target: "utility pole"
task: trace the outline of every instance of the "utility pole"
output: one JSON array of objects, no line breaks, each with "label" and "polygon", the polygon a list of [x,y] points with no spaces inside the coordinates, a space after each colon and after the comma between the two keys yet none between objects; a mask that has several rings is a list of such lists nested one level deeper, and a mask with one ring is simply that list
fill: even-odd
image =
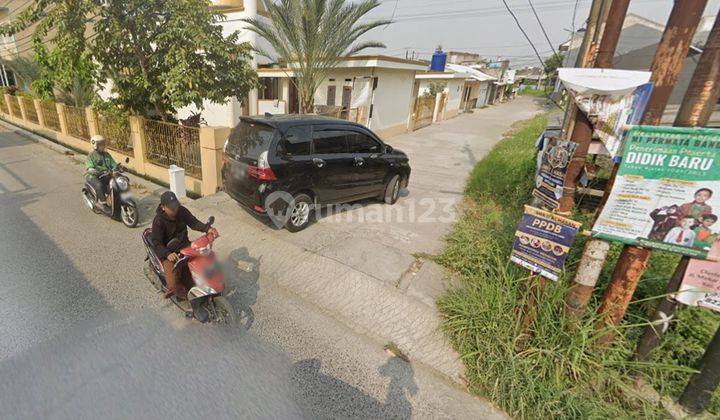
[{"label": "utility pole", "polygon": [[[708,0],[676,0],[651,67],[652,77],[655,87],[642,122],[645,125],[658,125],[682,68],[698,25]],[[625,245],[619,257],[611,281],[606,290],[598,311],[603,321],[596,327],[600,329],[608,325],[616,325],[621,322],[638,284],[647,267],[651,254],[649,249]],[[614,338],[614,333],[607,333],[597,341],[599,346],[609,344]],[[606,190],[606,197],[611,185]]]},{"label": "utility pole", "polygon": [[[613,0],[593,0],[590,11],[583,40],[578,52],[575,63],[575,68],[583,68],[589,66],[590,60],[594,53],[593,42],[596,38],[596,34],[599,26],[598,22],[602,14],[603,6],[608,2]],[[566,135],[572,132],[577,118],[578,110],[573,101],[569,101],[568,107],[565,116],[562,133]],[[574,137],[574,132],[570,138]],[[571,40],[571,48],[572,46],[572,38]]]},{"label": "utility pole", "polygon": [[[579,111],[574,103],[570,102],[568,112],[574,114],[574,121],[572,125],[572,133],[569,138],[577,144],[573,157],[568,165],[562,197],[559,201],[558,214],[565,215],[571,213],[575,206],[575,192],[578,180],[585,166],[588,150],[592,139],[593,127],[585,114]],[[605,19],[608,15],[603,12],[612,0],[595,0],[592,5],[585,35],[576,63],[576,67],[591,67],[595,59],[595,54],[598,40],[603,38],[602,30],[605,26]]]},{"label": "utility pole", "polygon": [[[609,242],[591,238],[586,243],[574,282],[565,298],[565,311],[567,315],[579,319],[583,314],[591,297],[592,293],[605,261],[609,248]],[[595,68],[612,68],[614,55],[617,47],[629,5],[630,0],[613,0],[611,6],[608,11],[606,24],[595,62]],[[601,208],[597,214],[599,215]]]},{"label": "utility pole", "polygon": [[[569,120],[573,121],[570,139],[578,144],[572,159],[568,165],[562,199],[559,200],[559,206],[556,212],[562,215],[568,215],[574,208],[574,197],[577,181],[585,165],[587,154],[592,137],[593,129],[592,125],[583,112],[579,112],[571,100],[565,116],[566,124]],[[594,57],[595,43],[593,42],[598,34],[598,28],[605,25],[598,22],[602,15],[603,6],[611,0],[594,0],[591,9],[582,45],[579,51],[576,63],[576,67],[586,67]],[[550,280],[538,275],[530,277],[528,298],[521,315],[521,328],[523,332],[527,331],[536,318],[538,298],[548,286]],[[520,341],[518,346],[523,346],[524,342]],[[562,131],[565,136],[567,131]]]},{"label": "utility pole", "polygon": [[[689,127],[706,126],[720,96],[720,12],[713,26],[698,64],[675,121],[675,126]],[[683,257],[674,272],[667,286],[667,295],[657,306],[653,315],[651,325],[646,327],[638,344],[635,359],[641,361],[647,361],[651,353],[659,344],[674,314],[678,304],[673,295],[678,291],[689,262],[689,257]]]},{"label": "utility pole", "polygon": [[720,327],[716,332],[705,353],[700,363],[700,371],[692,376],[683,393],[679,401],[681,406],[691,413],[701,413],[709,404],[714,392],[720,384]]}]

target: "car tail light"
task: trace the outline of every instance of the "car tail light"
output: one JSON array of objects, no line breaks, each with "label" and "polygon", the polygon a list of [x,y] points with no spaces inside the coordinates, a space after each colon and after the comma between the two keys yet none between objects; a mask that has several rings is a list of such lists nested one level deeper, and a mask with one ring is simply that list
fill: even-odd
[{"label": "car tail light", "polygon": [[267,160],[268,151],[262,152],[258,158],[256,167],[252,165],[248,167],[248,176],[254,178],[261,180],[268,181],[272,181],[277,179]]}]

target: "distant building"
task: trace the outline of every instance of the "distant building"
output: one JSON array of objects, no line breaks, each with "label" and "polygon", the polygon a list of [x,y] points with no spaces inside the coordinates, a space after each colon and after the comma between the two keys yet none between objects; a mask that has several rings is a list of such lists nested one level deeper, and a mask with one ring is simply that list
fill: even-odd
[{"label": "distant building", "polygon": [[473,53],[453,51],[449,51],[447,54],[447,62],[453,64],[467,65],[476,64],[480,64],[482,61],[480,54]]}]

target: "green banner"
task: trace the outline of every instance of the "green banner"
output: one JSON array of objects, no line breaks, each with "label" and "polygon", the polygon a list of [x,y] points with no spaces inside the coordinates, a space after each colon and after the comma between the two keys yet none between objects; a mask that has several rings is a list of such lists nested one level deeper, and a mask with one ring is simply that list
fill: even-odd
[{"label": "green banner", "polygon": [[670,127],[640,126],[632,128],[627,136],[623,150],[623,159],[609,198],[593,229],[593,236],[644,247],[661,249],[695,257],[716,259],[720,258],[720,248],[715,250],[716,239],[720,237],[720,224],[717,219],[720,214],[720,129],[694,129]]}]

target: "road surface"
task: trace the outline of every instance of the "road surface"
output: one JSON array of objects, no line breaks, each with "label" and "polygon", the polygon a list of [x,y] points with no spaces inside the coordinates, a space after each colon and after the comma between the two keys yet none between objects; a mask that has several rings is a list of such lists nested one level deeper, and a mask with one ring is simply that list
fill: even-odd
[{"label": "road surface", "polygon": [[232,260],[246,263],[226,267],[233,287],[239,291],[231,298],[246,314],[242,328],[219,328],[185,319],[179,311],[153,291],[142,270],[144,252],[139,235],[150,220],[157,201],[152,184],[137,185],[142,215],[140,227],[133,229],[87,210],[80,197],[82,167],[75,159],[0,126],[0,237],[4,240],[0,257],[0,379],[0,416],[4,418],[195,418],[209,415],[222,418],[498,418],[503,416],[425,368],[387,355],[380,344],[353,332],[307,303],[259,282],[252,250],[240,248]]}]

